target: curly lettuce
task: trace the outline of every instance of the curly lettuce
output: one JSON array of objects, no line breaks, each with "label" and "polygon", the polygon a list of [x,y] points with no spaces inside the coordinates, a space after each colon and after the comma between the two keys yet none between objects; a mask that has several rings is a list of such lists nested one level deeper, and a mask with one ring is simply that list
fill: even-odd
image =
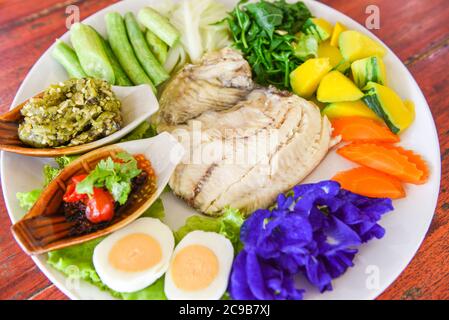
[{"label": "curly lettuce", "polygon": [[19,206],[23,209],[27,211],[29,211],[42,193],[42,189],[35,189],[35,190],[28,192],[23,192],[25,193],[20,192],[16,194],[16,196],[19,202]]},{"label": "curly lettuce", "polygon": [[227,207],[229,208],[224,209],[222,216],[217,218],[206,217],[197,215],[189,217],[186,221],[185,225],[179,229],[174,233],[176,242],[180,241],[189,233],[193,231],[198,230],[209,232],[215,232],[221,234],[230,240],[234,247],[236,253],[240,251],[243,247],[243,246],[240,240],[240,229],[244,221],[244,215],[239,210]]}]

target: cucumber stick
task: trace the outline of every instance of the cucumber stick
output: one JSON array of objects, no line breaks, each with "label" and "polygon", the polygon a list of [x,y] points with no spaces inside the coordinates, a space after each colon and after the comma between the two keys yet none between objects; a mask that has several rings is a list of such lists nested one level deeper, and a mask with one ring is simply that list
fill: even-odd
[{"label": "cucumber stick", "polygon": [[87,75],[82,68],[79,60],[74,50],[68,45],[61,40],[57,40],[56,44],[52,52],[52,57],[64,67],[68,74],[70,78],[83,78],[87,77]]},{"label": "cucumber stick", "polygon": [[126,13],[124,18],[127,31],[129,39],[131,43],[135,53],[141,65],[156,86],[162,83],[169,78],[169,75],[156,58],[150,50],[144,36],[136,19],[133,13],[130,12]]},{"label": "cucumber stick", "polygon": [[180,34],[178,30],[170,23],[168,19],[160,14],[155,10],[149,7],[147,7],[140,10],[138,14],[138,19],[140,23],[155,34],[159,38],[171,47],[179,40]]},{"label": "cucumber stick", "polygon": [[83,69],[87,75],[91,77],[105,80],[111,84],[115,84],[115,74],[108,57],[103,47],[101,40],[96,32],[89,26],[77,23],[71,27],[71,41]]},{"label": "cucumber stick", "polygon": [[161,64],[165,64],[168,54],[168,47],[166,43],[164,42],[159,38],[151,31],[147,29],[145,35],[147,43],[149,47],[152,52],[156,57]]},{"label": "cucumber stick", "polygon": [[92,28],[97,33],[101,40],[105,51],[114,70],[115,76],[115,85],[122,86],[132,86],[133,84],[121,66],[119,62],[115,56],[110,45],[107,40],[102,37],[96,30]]},{"label": "cucumber stick", "polygon": [[150,78],[146,74],[139,63],[135,55],[132,47],[128,39],[124,21],[120,14],[112,12],[105,15],[105,19],[109,42],[115,55],[128,76],[135,85],[146,84],[150,85],[155,93],[156,90]]}]

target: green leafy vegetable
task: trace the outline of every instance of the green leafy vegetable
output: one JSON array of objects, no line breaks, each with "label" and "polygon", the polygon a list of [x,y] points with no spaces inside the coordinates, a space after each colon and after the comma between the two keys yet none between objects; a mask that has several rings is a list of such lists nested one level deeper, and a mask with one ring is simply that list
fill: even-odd
[{"label": "green leafy vegetable", "polygon": [[262,0],[256,3],[247,4],[248,0],[242,0],[235,8],[228,19],[229,24],[233,37],[235,46],[242,51],[252,68],[255,81],[262,85],[273,85],[281,89],[290,89],[289,75],[296,67],[302,63],[302,60],[295,55],[295,45],[296,35],[301,29],[304,23],[312,15],[303,2],[297,2],[292,4],[288,3],[284,0],[280,0],[272,2]]},{"label": "green leafy vegetable", "polygon": [[53,179],[60,173],[62,169],[53,167],[54,166],[49,165],[45,165],[43,169],[44,183],[44,187],[48,186]]},{"label": "green leafy vegetable", "polygon": [[259,27],[263,29],[270,38],[272,38],[274,33],[275,29],[282,24],[283,20],[283,11],[274,4],[269,2],[262,1],[258,3],[251,3],[246,6],[246,9],[255,20]]},{"label": "green leafy vegetable", "polygon": [[184,226],[174,233],[176,242],[180,241],[189,233],[196,230],[200,230],[208,232],[215,232],[221,234],[230,240],[234,247],[235,253],[238,253],[243,247],[240,241],[240,228],[244,221],[244,216],[239,210],[230,208],[225,208],[222,217],[214,218],[196,215],[188,218]]},{"label": "green leafy vegetable", "polygon": [[61,157],[55,158],[55,162],[57,163],[58,167],[56,168],[50,165],[45,165],[43,169],[44,183],[44,187],[46,187],[66,166],[78,158],[80,156],[63,156]]},{"label": "green leafy vegetable", "polygon": [[[101,280],[95,270],[92,260],[93,252],[95,248],[104,238],[100,238],[78,245],[54,251],[48,253],[48,264],[57,270],[72,278],[83,280],[96,286],[102,290],[108,292],[114,297],[127,300],[161,300],[166,299],[164,292],[164,277],[162,277],[150,286],[137,292],[129,293],[122,293],[114,291],[106,286]],[[160,218],[164,217],[164,208],[161,200],[159,198],[142,217],[147,217]]]},{"label": "green leafy vegetable", "polygon": [[23,209],[27,211],[29,211],[33,206],[39,197],[43,190],[39,189],[35,189],[35,190],[28,192],[20,193],[22,192],[17,193],[16,196],[19,202],[19,206]]},{"label": "green leafy vegetable", "polygon": [[121,140],[121,142],[125,142],[149,138],[156,136],[157,134],[156,126],[152,124],[151,124],[147,121],[146,121],[142,123],[135,129]]},{"label": "green leafy vegetable", "polygon": [[[44,183],[43,187],[46,187],[60,172],[64,167],[74,161],[79,156],[65,156],[61,157],[55,158],[55,162],[58,164],[58,168],[53,167],[49,165],[45,165],[43,169]],[[24,210],[29,211],[37,200],[42,192],[42,189],[36,189],[29,192],[17,193],[16,196],[19,202],[19,206]]]},{"label": "green leafy vegetable", "polygon": [[65,168],[68,165],[74,161],[78,158],[80,157],[78,156],[60,156],[62,157],[55,158],[55,161],[59,167],[61,169]]},{"label": "green leafy vegetable", "polygon": [[121,206],[125,204],[131,191],[131,180],[136,177],[142,172],[138,169],[137,162],[134,157],[126,153],[121,153],[115,156],[123,162],[117,163],[110,157],[99,162],[93,171],[91,171],[87,177],[81,182],[77,184],[76,189],[77,193],[82,194],[92,194],[94,187],[102,188],[105,187],[111,194],[116,202],[118,202]]}]

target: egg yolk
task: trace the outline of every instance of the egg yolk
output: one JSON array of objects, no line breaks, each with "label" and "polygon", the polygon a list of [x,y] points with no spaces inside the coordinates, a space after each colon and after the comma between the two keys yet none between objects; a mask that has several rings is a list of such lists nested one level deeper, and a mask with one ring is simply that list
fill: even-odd
[{"label": "egg yolk", "polygon": [[213,251],[206,247],[201,245],[189,245],[178,252],[172,263],[171,270],[171,274],[175,285],[180,289],[188,291],[194,291],[206,288],[211,284],[218,274],[219,268],[219,263],[217,257]]},{"label": "egg yolk", "polygon": [[162,259],[162,251],[159,243],[152,237],[146,234],[140,233],[135,234],[131,234],[124,237],[117,241],[110,251],[109,256],[109,261],[112,266],[117,269],[126,272],[138,272],[146,270],[158,264]]}]

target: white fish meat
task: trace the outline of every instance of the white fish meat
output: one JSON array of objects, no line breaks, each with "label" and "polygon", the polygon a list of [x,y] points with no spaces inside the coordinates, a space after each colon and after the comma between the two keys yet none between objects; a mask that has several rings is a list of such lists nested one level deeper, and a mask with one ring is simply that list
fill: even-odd
[{"label": "white fish meat", "polygon": [[158,116],[159,130],[164,131],[166,125],[173,125],[185,123],[188,120],[196,117],[208,110],[223,110],[231,107],[244,98],[253,88],[251,69],[248,63],[239,52],[228,48],[213,52],[205,55],[198,64],[185,66],[179,73],[172,78],[163,90],[160,100],[160,112]]},{"label": "white fish meat", "polygon": [[184,124],[165,128],[178,139],[187,151],[182,163],[177,167],[170,181],[170,186],[177,195],[199,211],[212,216],[220,215],[223,209],[227,206],[243,210],[248,214],[259,208],[268,207],[274,202],[278,194],[287,191],[302,181],[323,159],[333,144],[331,137],[331,125],[326,117],[321,117],[320,110],[313,104],[295,95],[270,88],[268,89],[256,89],[243,100],[232,107],[222,111],[212,108]]}]

